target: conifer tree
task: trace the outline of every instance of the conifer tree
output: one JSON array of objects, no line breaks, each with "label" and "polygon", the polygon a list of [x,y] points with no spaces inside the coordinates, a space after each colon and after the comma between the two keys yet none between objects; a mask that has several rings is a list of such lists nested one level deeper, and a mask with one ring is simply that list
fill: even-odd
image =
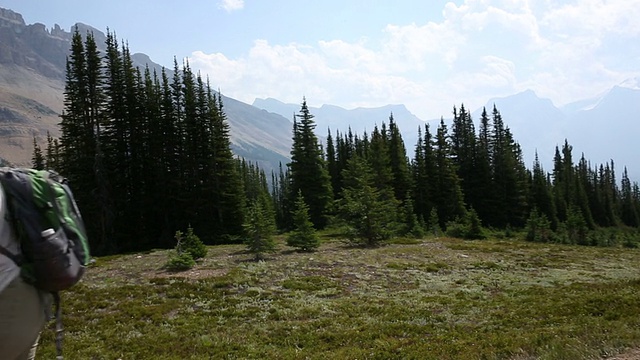
[{"label": "conifer tree", "polygon": [[405,200],[407,195],[411,193],[412,187],[412,181],[410,168],[406,148],[399,129],[393,117],[393,113],[389,116],[388,145],[388,149],[392,179],[392,184],[396,200],[397,199],[403,201]]},{"label": "conifer tree", "polygon": [[273,182],[273,189],[272,193],[274,204],[274,209],[277,227],[283,229],[287,228],[287,222],[290,218],[289,213],[289,205],[287,201],[287,198],[289,194],[289,172],[284,170],[282,163],[279,163],[278,174],[272,174]]},{"label": "conifer tree", "polygon": [[58,171],[59,165],[59,149],[58,140],[52,137],[49,131],[47,131],[47,146],[45,152],[45,168],[54,170]]},{"label": "conifer tree", "polygon": [[[212,216],[216,226],[215,236],[225,234],[233,237],[241,234],[244,221],[244,205],[246,201],[243,192],[240,177],[235,166],[234,156],[231,149],[230,131],[223,105],[222,96],[218,93],[217,101],[214,100],[214,95],[209,91],[207,96],[209,105],[209,115],[211,119],[210,128],[211,137],[205,150],[210,156],[209,163],[210,174],[204,183],[209,183],[212,188],[212,195],[206,197],[210,203],[214,205]],[[260,176],[263,193],[268,194],[265,172],[260,171]]]},{"label": "conifer tree", "polygon": [[589,245],[589,241],[587,237],[588,227],[583,215],[580,209],[575,206],[570,206],[568,210],[568,216],[565,224],[567,239],[568,244]]},{"label": "conifer tree", "polygon": [[465,239],[485,239],[486,237],[482,228],[481,220],[479,218],[475,210],[472,206],[466,213],[465,218],[466,228]]},{"label": "conifer tree", "polygon": [[[552,229],[556,229],[558,224],[556,213],[556,211],[551,192],[551,185],[547,182],[547,177],[540,163],[537,152],[536,151],[533,169],[533,175],[530,194],[530,206],[542,215],[544,215],[548,220]],[[529,221],[538,222],[538,218],[534,217],[534,219]],[[538,213],[533,215],[538,215]]]},{"label": "conifer tree", "polygon": [[439,236],[442,232],[440,225],[439,226],[440,222],[438,215],[438,214],[436,207],[432,208],[430,213],[429,216],[428,226],[430,231],[435,237]]},{"label": "conifer tree", "polygon": [[411,196],[408,194],[403,202],[401,216],[399,220],[401,223],[401,230],[400,234],[406,236],[411,236],[415,238],[421,238],[425,235],[425,231],[415,212],[413,202]]},{"label": "conifer tree", "polygon": [[251,203],[247,211],[244,225],[245,237],[245,243],[249,252],[253,254],[256,261],[265,259],[265,254],[275,251],[276,246],[275,241],[273,236],[275,232],[275,221],[272,214],[269,210],[268,205],[262,197]]},{"label": "conifer tree", "polygon": [[325,160],[327,165],[327,169],[331,180],[331,185],[333,193],[333,198],[336,199],[338,198],[341,191],[340,171],[339,164],[337,159],[336,148],[330,129],[329,129],[327,134],[326,145],[326,153]]},{"label": "conifer tree", "polygon": [[34,147],[32,159],[32,168],[39,170],[43,170],[45,166],[45,159],[43,155],[42,150],[37,142],[37,138],[34,134],[33,141],[33,147]]},{"label": "conifer tree", "polygon": [[435,209],[434,199],[436,190],[436,184],[435,182],[437,173],[436,162],[432,146],[432,137],[429,128],[429,124],[425,124],[424,136],[420,127],[418,129],[418,137],[415,149],[414,157],[412,163],[413,191],[413,195],[415,211],[418,217],[427,221],[430,217],[431,211]]},{"label": "conifer tree", "polygon": [[462,192],[460,186],[460,182],[451,160],[451,147],[448,135],[448,131],[443,119],[441,119],[437,132],[435,143],[435,161],[437,170],[435,178],[435,189],[433,199],[438,212],[438,217],[442,228],[448,221],[453,221],[464,216],[465,210]]},{"label": "conifer tree", "polygon": [[621,183],[621,219],[624,224],[628,226],[635,227],[640,226],[640,219],[634,199],[634,196],[631,182],[628,176],[627,168],[625,166],[623,173]]},{"label": "conifer tree", "polygon": [[367,159],[374,174],[373,180],[375,185],[378,189],[387,193],[390,198],[394,196],[393,191],[393,177],[391,163],[391,158],[389,154],[389,150],[387,140],[386,127],[383,123],[383,129],[380,131],[376,125],[371,135],[370,143],[367,146],[367,151],[362,156]]},{"label": "conifer tree", "polygon": [[375,185],[374,174],[368,161],[358,155],[349,160],[348,167],[343,172],[343,177],[345,182],[340,207],[340,214],[351,230],[350,235],[351,241],[355,244],[370,246],[375,246],[394,235],[396,224],[397,203],[393,197],[384,196],[379,188]]},{"label": "conifer tree", "polygon": [[526,235],[525,239],[528,241],[537,242],[549,242],[553,241],[554,237],[550,222],[545,215],[546,214],[540,212],[534,207],[530,213],[525,227]]},{"label": "conifer tree", "polygon": [[294,208],[292,216],[294,229],[287,237],[286,242],[288,246],[294,247],[306,252],[312,251],[319,247],[320,243],[320,239],[310,220],[309,219],[308,208],[300,191],[294,204]]},{"label": "conifer tree", "polygon": [[[61,116],[60,163],[60,173],[73,184],[75,199],[83,217],[94,220],[85,222],[90,241],[90,246],[95,253],[113,252],[116,248],[108,235],[106,223],[110,209],[105,202],[105,185],[102,181],[105,171],[99,146],[99,136],[104,116],[104,83],[101,58],[92,34],[88,33],[84,42],[77,28],[72,36],[71,52],[66,65],[67,71],[64,95],[64,110]],[[96,193],[100,195],[96,202]]]},{"label": "conifer tree", "polygon": [[476,189],[475,183],[476,175],[476,139],[474,125],[472,121],[470,113],[468,113],[463,105],[461,105],[459,112],[454,108],[453,114],[454,114],[451,139],[451,147],[452,159],[457,171],[457,174],[461,182],[461,189],[464,195],[465,203],[469,206],[477,206],[475,193]]},{"label": "conifer tree", "polygon": [[347,168],[347,162],[355,155],[355,146],[353,142],[353,135],[350,129],[347,134],[341,134],[337,130],[336,135],[336,166],[337,178],[333,180],[333,174],[331,179],[337,183],[337,188],[333,190],[336,195],[336,200],[340,199],[342,196],[343,179],[342,178],[342,171]]},{"label": "conifer tree", "polygon": [[514,140],[509,128],[505,126],[501,115],[494,105],[493,114],[493,130],[491,142],[492,174],[494,190],[493,195],[493,213],[489,225],[500,227],[510,226],[524,226],[526,214],[526,194],[528,175],[522,160],[522,153],[519,145]]},{"label": "conifer tree", "polygon": [[480,123],[478,136],[476,144],[474,173],[471,179],[466,180],[470,182],[471,192],[468,196],[469,202],[476,210],[480,218],[486,224],[491,224],[491,216],[497,211],[491,206],[496,204],[493,201],[495,188],[493,186],[491,162],[492,147],[491,146],[491,128],[490,119],[484,107],[480,119]]},{"label": "conifer tree", "polygon": [[306,103],[306,99],[303,99],[300,112],[296,116],[300,123],[294,121],[293,133],[293,142],[289,166],[291,185],[288,197],[291,204],[300,191],[309,207],[310,218],[316,228],[321,229],[325,227],[327,222],[326,216],[332,201],[332,190],[329,176],[317,138],[314,133],[315,123]]},{"label": "conifer tree", "polygon": [[589,199],[587,192],[590,187],[589,180],[589,171],[587,162],[583,153],[578,165],[574,169],[574,197],[573,202],[582,214],[588,228],[593,229],[595,225],[591,211]]}]

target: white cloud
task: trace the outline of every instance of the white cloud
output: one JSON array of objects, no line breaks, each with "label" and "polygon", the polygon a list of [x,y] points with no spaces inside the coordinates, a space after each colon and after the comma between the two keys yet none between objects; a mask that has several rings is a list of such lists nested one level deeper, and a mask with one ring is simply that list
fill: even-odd
[{"label": "white cloud", "polygon": [[[382,30],[382,38],[349,42],[338,39],[320,41],[314,44],[271,44],[266,40],[256,40],[245,56],[232,60],[221,54],[192,53],[191,65],[209,74],[213,84],[218,84],[226,95],[251,103],[257,97],[274,97],[286,102],[298,103],[304,95],[312,106],[328,103],[346,107],[375,106],[391,103],[403,103],[423,119],[448,116],[453,105],[463,102],[470,108],[481,106],[491,97],[507,95],[530,88],[542,96],[550,97],[557,105],[592,96],[625,79],[640,75],[637,61],[640,57],[640,21],[640,0],[612,1],[574,0],[562,5],[551,5],[551,1],[505,0],[466,0],[462,5],[448,3],[443,10],[443,21],[421,24],[390,24]],[[626,60],[634,65],[620,66]],[[233,1],[241,7],[243,1]]]},{"label": "white cloud", "polygon": [[223,0],[219,2],[218,7],[230,12],[243,9],[244,7],[244,0]]}]

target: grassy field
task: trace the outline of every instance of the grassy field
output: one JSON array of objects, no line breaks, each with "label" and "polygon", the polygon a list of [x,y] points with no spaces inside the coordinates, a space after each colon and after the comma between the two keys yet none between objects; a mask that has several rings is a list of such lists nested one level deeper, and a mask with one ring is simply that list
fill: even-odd
[{"label": "grassy field", "polygon": [[[490,359],[603,359],[640,345],[640,249],[599,248],[529,243],[517,240],[464,241],[445,237],[397,244],[372,249],[352,248],[337,240],[327,240],[316,253],[300,253],[289,250],[280,239],[280,249],[262,262],[254,262],[243,246],[210,246],[208,256],[192,270],[173,274],[162,270],[170,251],[159,251],[98,259],[79,286],[63,294],[64,323],[66,330],[64,349],[66,359]],[[38,358],[56,358],[52,330],[43,332]]]}]

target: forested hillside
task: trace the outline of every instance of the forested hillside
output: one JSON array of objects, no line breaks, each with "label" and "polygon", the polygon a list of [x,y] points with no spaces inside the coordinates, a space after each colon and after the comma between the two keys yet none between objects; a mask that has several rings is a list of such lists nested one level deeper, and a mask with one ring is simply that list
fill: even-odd
[{"label": "forested hillside", "polygon": [[619,182],[614,162],[593,165],[584,156],[576,160],[569,141],[555,151],[554,166],[548,173],[536,159],[532,170],[525,167],[520,146],[496,107],[483,112],[476,130],[469,111],[462,106],[455,110],[451,125],[442,120],[434,130],[428,124],[419,130],[417,144],[405,144],[392,114],[369,134],[330,132],[325,146],[321,146],[314,132],[315,124],[304,99],[293,124],[291,162],[269,175],[255,165],[233,157],[230,147],[229,132],[222,96],[211,89],[207,80],[192,72],[188,63],[175,63],[171,79],[165,71],[140,70],[133,65],[127,46],[120,46],[112,33],[107,35],[105,53],[100,52],[92,35],[83,37],[76,31],[67,65],[64,108],[59,139],[50,138],[45,151],[34,145],[34,167],[55,169],[70,179],[96,255],[171,246],[175,232],[190,227],[208,244],[242,242],[248,225],[255,226],[255,219],[277,225],[280,231],[294,230],[298,225],[291,214],[300,207],[300,197],[316,230],[335,226],[356,243],[375,246],[395,236],[422,236],[445,231],[456,237],[483,238],[488,228],[509,235],[524,228],[528,240],[588,245],[637,245],[640,208],[640,191],[637,183],[631,183],[624,168]]}]

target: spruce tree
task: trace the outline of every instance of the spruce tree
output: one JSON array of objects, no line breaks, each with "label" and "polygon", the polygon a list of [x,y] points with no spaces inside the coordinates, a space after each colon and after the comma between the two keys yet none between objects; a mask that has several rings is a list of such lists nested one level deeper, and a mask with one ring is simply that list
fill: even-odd
[{"label": "spruce tree", "polygon": [[333,198],[336,199],[339,197],[341,190],[340,167],[337,159],[336,148],[330,129],[329,129],[327,134],[326,145],[326,153],[325,160],[327,165],[327,169],[331,180],[331,185],[333,193]]},{"label": "spruce tree", "polygon": [[435,209],[434,199],[436,188],[436,177],[437,173],[436,162],[432,145],[432,137],[429,128],[429,124],[425,124],[424,136],[420,127],[418,129],[418,137],[415,149],[414,157],[412,163],[413,191],[414,208],[418,217],[424,220],[428,220],[430,216],[431,211]]},{"label": "spruce tree", "polygon": [[396,201],[393,197],[385,196],[375,183],[373,170],[367,160],[358,155],[349,160],[348,167],[343,172],[343,177],[345,182],[339,212],[341,217],[350,228],[349,238],[354,244],[370,246],[375,246],[393,236],[396,226],[396,214],[398,209]]},{"label": "spruce tree", "polygon": [[470,183],[471,192],[468,196],[470,204],[475,208],[481,220],[486,224],[491,224],[491,216],[496,213],[496,209],[491,207],[496,204],[492,200],[494,196],[494,191],[491,162],[492,147],[491,142],[491,126],[490,119],[484,107],[480,119],[480,123],[475,152],[475,169],[471,179],[466,180]]},{"label": "spruce tree", "polygon": [[33,149],[32,164],[32,168],[39,170],[43,170],[45,166],[45,159],[41,148],[37,142],[36,136],[34,134],[33,141],[33,145],[34,151]]},{"label": "spruce tree", "polygon": [[[211,119],[210,128],[211,135],[204,156],[208,153],[210,157],[208,167],[210,171],[207,179],[203,182],[209,184],[213,190],[211,196],[205,197],[214,207],[211,214],[216,226],[215,236],[224,234],[232,238],[239,236],[242,232],[242,225],[244,221],[244,205],[246,201],[243,191],[240,176],[235,165],[235,160],[231,148],[230,131],[224,108],[221,94],[217,92],[217,101],[208,89],[209,115]],[[260,171],[260,176],[263,192],[268,194],[266,179],[264,172]]]},{"label": "spruce tree", "polygon": [[448,222],[453,221],[464,216],[465,212],[464,202],[459,179],[451,159],[451,146],[447,128],[442,118],[436,134],[434,154],[437,171],[435,175],[435,186],[433,198],[436,206],[441,227]]},{"label": "spruce tree", "polygon": [[414,210],[413,201],[410,195],[407,194],[403,203],[402,208],[401,216],[399,220],[401,221],[401,230],[400,234],[404,236],[410,236],[418,239],[424,237],[425,231]]},{"label": "spruce tree", "polygon": [[400,130],[394,120],[393,113],[389,117],[389,128],[387,137],[388,149],[392,179],[392,184],[395,196],[396,199],[404,201],[412,189],[412,181],[409,163],[404,142],[401,135]]},{"label": "spruce tree", "polygon": [[635,202],[631,182],[628,176],[627,168],[625,166],[623,173],[621,184],[621,219],[624,224],[628,226],[635,227],[640,226],[640,219]]},{"label": "spruce tree", "polygon": [[292,216],[294,229],[287,237],[286,242],[288,246],[294,247],[306,252],[312,251],[319,247],[320,243],[320,239],[309,218],[308,208],[300,191],[294,204],[294,208]]},{"label": "spruce tree", "polygon": [[529,174],[527,172],[522,160],[522,152],[519,145],[513,138],[511,131],[505,126],[500,113],[494,105],[493,114],[493,130],[491,142],[492,173],[494,189],[493,193],[492,206],[493,211],[489,225],[503,228],[508,225],[520,227],[525,225],[527,207],[526,200]]},{"label": "spruce tree", "polygon": [[540,163],[537,152],[536,151],[533,169],[533,176],[530,193],[530,206],[543,215],[549,220],[552,228],[557,229],[558,221],[556,214],[556,210],[551,191],[551,184],[548,183],[547,176]]},{"label": "spruce tree", "polygon": [[332,192],[330,179],[317,138],[314,133],[315,123],[304,98],[300,111],[295,117],[301,121],[294,121],[293,134],[293,142],[289,167],[291,185],[288,196],[290,203],[294,203],[295,198],[300,191],[309,207],[310,218],[316,228],[321,229],[327,225],[327,216],[332,200]]},{"label": "spruce tree", "polygon": [[84,42],[77,28],[72,36],[70,55],[66,65],[67,71],[64,95],[64,110],[61,116],[60,128],[61,132],[60,147],[60,173],[67,178],[73,186],[76,203],[83,215],[90,241],[90,246],[96,254],[114,252],[117,248],[113,242],[113,238],[108,236],[107,220],[111,210],[107,202],[106,186],[103,180],[105,171],[103,163],[99,137],[104,119],[104,81],[101,57],[92,34],[88,33]]},{"label": "spruce tree", "polygon": [[454,108],[453,114],[454,114],[451,139],[451,145],[452,161],[456,168],[457,174],[460,180],[465,202],[469,207],[478,206],[476,192],[476,187],[475,180],[477,175],[476,168],[476,139],[474,125],[472,121],[470,113],[468,113],[463,105],[461,105],[459,112]]},{"label": "spruce tree", "polygon": [[45,152],[45,168],[54,170],[58,171],[59,165],[59,149],[58,140],[52,137],[49,131],[47,131],[47,146]]},{"label": "spruce tree", "polygon": [[272,214],[269,209],[263,197],[252,202],[248,208],[244,224],[245,238],[245,242],[248,252],[254,255],[256,261],[265,259],[265,254],[275,251],[276,247],[275,241],[273,236],[275,232],[275,221]]},{"label": "spruce tree", "polygon": [[370,143],[366,146],[367,150],[363,157],[367,159],[374,174],[373,178],[375,185],[378,189],[387,193],[390,198],[394,197],[393,180],[393,176],[391,162],[389,151],[385,124],[380,131],[376,125],[371,135]]}]

